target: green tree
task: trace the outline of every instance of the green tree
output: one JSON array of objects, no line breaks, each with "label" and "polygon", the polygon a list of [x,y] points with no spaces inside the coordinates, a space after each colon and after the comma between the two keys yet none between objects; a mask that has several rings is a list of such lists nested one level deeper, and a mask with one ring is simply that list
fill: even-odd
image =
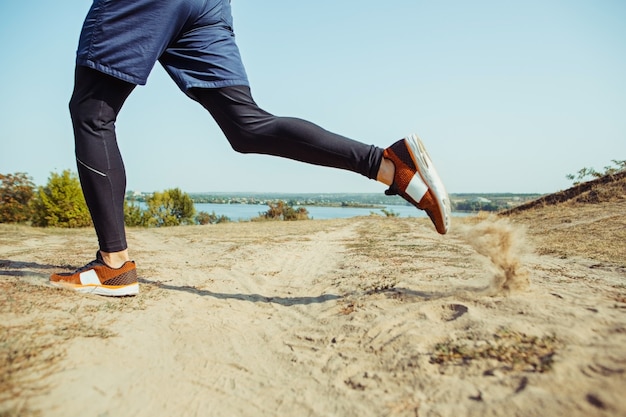
[{"label": "green tree", "polygon": [[230,218],[224,215],[217,215],[214,210],[211,214],[204,211],[200,211],[196,217],[196,223],[201,224],[199,225],[213,224],[231,222]]},{"label": "green tree", "polygon": [[195,208],[192,199],[178,188],[174,188],[155,193],[146,200],[147,208],[144,214],[145,218],[144,225],[156,227],[184,225],[185,224],[194,224]]},{"label": "green tree", "polygon": [[52,173],[45,187],[39,187],[32,201],[32,226],[49,227],[47,226],[73,228],[90,226],[92,222],[80,185],[77,175],[72,173],[68,170],[64,170],[61,174]]},{"label": "green tree", "polygon": [[292,221],[297,220],[305,220],[309,219],[309,214],[307,209],[303,207],[297,208],[297,209],[293,207],[293,203],[286,203],[280,200],[274,203],[270,202],[268,204],[269,209],[265,212],[260,214],[259,219]]},{"label": "green tree", "polygon": [[137,226],[145,226],[145,217],[144,212],[134,199],[129,200],[128,202],[125,198],[124,203],[124,215],[125,225],[130,227]]},{"label": "green tree", "polygon": [[28,221],[31,217],[31,208],[29,203],[34,194],[35,187],[30,177],[25,173],[19,173],[12,174],[0,174],[0,223],[16,223]]}]

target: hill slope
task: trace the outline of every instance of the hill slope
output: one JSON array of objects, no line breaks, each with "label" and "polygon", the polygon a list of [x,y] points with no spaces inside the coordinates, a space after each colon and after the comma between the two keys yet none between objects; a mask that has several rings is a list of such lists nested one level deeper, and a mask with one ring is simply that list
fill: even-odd
[{"label": "hill slope", "polygon": [[569,189],[545,196],[501,213],[501,215],[508,216],[513,222],[526,225],[530,236],[535,240],[540,254],[553,254],[560,257],[576,256],[626,267],[626,171],[611,176],[607,176],[575,186]]}]

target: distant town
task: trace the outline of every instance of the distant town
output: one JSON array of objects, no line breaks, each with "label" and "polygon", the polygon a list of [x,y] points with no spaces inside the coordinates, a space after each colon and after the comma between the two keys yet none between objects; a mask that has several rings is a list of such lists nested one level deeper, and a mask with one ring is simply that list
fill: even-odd
[{"label": "distant town", "polygon": [[[408,205],[408,203],[399,196],[386,196],[381,193],[305,193],[301,194],[287,193],[187,193],[194,203],[227,204],[241,204],[264,205],[279,201],[283,201],[294,206],[356,207],[369,208],[378,208],[390,205]],[[450,194],[453,211],[464,212],[489,211],[497,211],[517,206],[525,202],[539,198],[542,194],[489,193],[482,194],[465,193],[461,194]],[[133,191],[128,191],[126,197],[127,201],[143,202],[152,195],[152,193]]]}]

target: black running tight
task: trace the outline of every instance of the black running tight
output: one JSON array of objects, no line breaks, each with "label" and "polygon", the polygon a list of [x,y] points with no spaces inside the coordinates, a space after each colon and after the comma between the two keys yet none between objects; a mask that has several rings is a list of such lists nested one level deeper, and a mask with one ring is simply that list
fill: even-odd
[{"label": "black running tight", "polygon": [[[127,248],[124,225],[123,210],[126,182],[125,170],[116,140],[115,121],[126,99],[134,89],[134,85],[85,67],[77,67],[75,77],[75,87],[70,103],[70,111],[74,128],[77,165],[83,192],[93,220],[101,251],[116,252]],[[259,108],[254,101],[247,86],[235,86],[216,89],[193,89],[190,94],[213,116],[233,148],[238,152],[268,154],[314,164],[349,170],[375,180],[382,158],[383,149],[346,138],[327,131],[309,122],[294,118],[276,117]]]}]

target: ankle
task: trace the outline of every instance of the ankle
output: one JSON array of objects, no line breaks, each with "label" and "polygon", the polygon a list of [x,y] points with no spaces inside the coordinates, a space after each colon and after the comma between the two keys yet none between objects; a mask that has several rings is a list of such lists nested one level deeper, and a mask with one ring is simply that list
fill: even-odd
[{"label": "ankle", "polygon": [[393,183],[395,172],[395,166],[393,162],[389,159],[383,158],[381,162],[377,176],[377,181],[389,186]]},{"label": "ankle", "polygon": [[105,264],[112,268],[120,268],[126,262],[130,260],[129,254],[127,249],[122,251],[116,252],[109,252],[99,251]]}]

